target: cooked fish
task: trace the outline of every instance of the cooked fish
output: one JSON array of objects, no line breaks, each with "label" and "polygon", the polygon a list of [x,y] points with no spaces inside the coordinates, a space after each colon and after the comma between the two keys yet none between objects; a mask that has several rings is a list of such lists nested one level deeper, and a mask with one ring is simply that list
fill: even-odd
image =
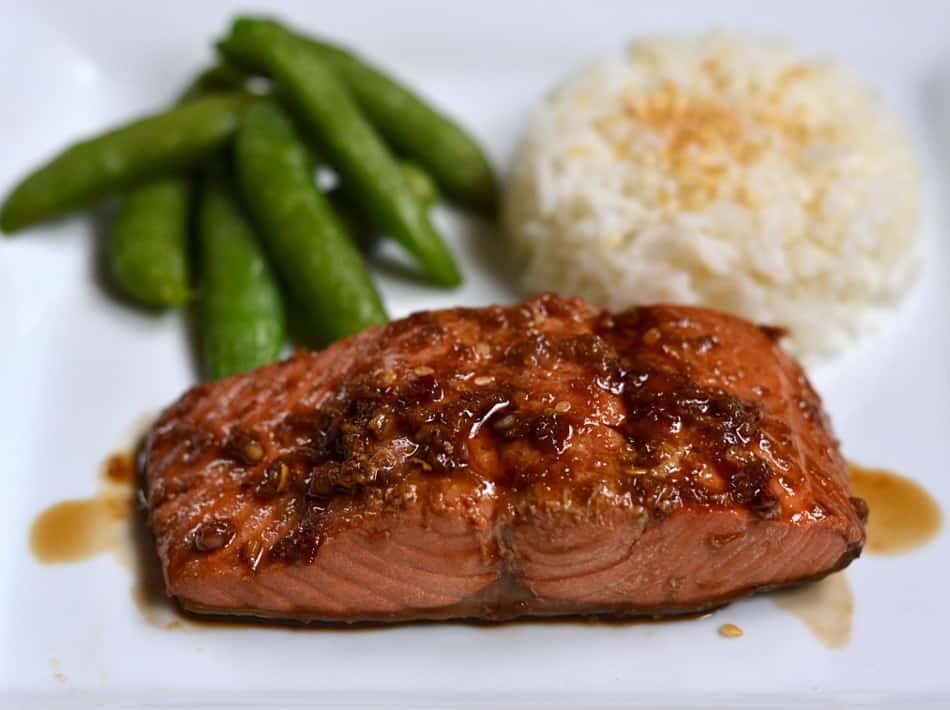
[{"label": "cooked fish", "polygon": [[367,331],[320,352],[300,352],[287,360],[191,390],[164,412],[148,438],[144,464],[149,514],[169,593],[192,611],[346,622],[574,614],[658,616],[707,609],[762,589],[813,579],[848,565],[862,550],[867,509],[851,492],[848,470],[817,395],[800,367],[775,343],[779,332],[703,308],[664,305],[635,308],[613,316],[575,300],[543,295],[518,306],[427,311]]}]

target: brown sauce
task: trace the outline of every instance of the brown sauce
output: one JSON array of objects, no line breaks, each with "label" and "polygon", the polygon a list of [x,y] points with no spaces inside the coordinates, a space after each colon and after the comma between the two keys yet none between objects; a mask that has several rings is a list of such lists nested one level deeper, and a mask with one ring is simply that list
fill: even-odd
[{"label": "brown sauce", "polygon": [[[38,514],[30,530],[30,547],[35,558],[43,564],[79,562],[109,552],[135,571],[137,581],[132,590],[133,599],[147,624],[167,630],[189,627],[265,627],[293,631],[372,631],[404,625],[303,623],[235,616],[202,616],[184,612],[166,596],[161,572],[150,535],[134,504],[136,474],[133,454],[121,453],[110,456],[101,467],[99,491],[92,498],[59,502]],[[938,534],[943,523],[939,505],[920,485],[908,479],[886,471],[850,465],[855,494],[867,501],[871,511],[868,526],[867,552],[890,556],[924,546]],[[777,606],[796,615],[827,648],[842,648],[850,638],[854,604],[851,588],[844,573],[837,573],[819,582],[771,594]],[[607,625],[620,627],[651,623],[669,623],[706,617],[710,612],[659,619],[626,619],[559,617],[532,619],[533,624]],[[496,623],[464,620],[445,622],[491,629],[509,626],[507,622]],[[727,623],[718,628],[720,634],[731,639],[742,635],[742,630]]]},{"label": "brown sauce", "polygon": [[[182,611],[166,597],[160,571],[147,538],[142,538],[138,547],[139,560],[145,559],[142,576],[134,595],[137,604],[147,622],[159,628],[172,629],[187,627],[230,628],[262,627],[292,632],[309,631],[375,631],[403,626],[407,624],[372,624],[306,623],[250,617],[198,615]],[[930,540],[940,527],[940,511],[933,499],[914,482],[887,472],[869,471],[852,466],[856,494],[868,501],[872,511],[870,521],[877,514],[880,520],[889,521],[884,526],[893,538],[921,540],[918,545]],[[832,649],[845,647],[850,640],[854,606],[852,590],[845,573],[837,573],[815,583],[773,593],[771,597],[778,606],[799,618],[822,644]],[[530,624],[625,627],[646,624],[688,621],[709,616],[708,612],[657,619],[616,619],[597,617],[556,617],[531,619]],[[925,510],[926,525],[917,525],[918,521],[902,522],[887,511],[889,506],[913,510]],[[463,621],[431,622],[448,623],[490,629],[503,629],[520,622]],[[723,623],[718,632],[726,638],[737,638],[743,634],[742,628]],[[869,547],[879,534],[869,525]],[[932,531],[922,538],[919,529]],[[879,500],[882,492],[886,500]]]},{"label": "brown sauce", "polygon": [[[144,621],[153,627],[165,630],[200,627],[213,628],[272,628],[291,632],[308,631],[370,631],[398,627],[406,624],[348,624],[306,623],[249,617],[198,615],[182,611],[165,593],[161,571],[144,521],[132,504],[134,473],[131,455],[117,454],[107,460],[102,469],[102,491],[93,498],[56,504],[39,515],[31,533],[31,547],[36,558],[43,563],[76,562],[109,551],[135,570],[137,580],[132,589],[132,598]],[[708,616],[710,611],[661,619],[584,617],[557,617],[532,619],[531,624],[624,627],[647,624],[687,621]],[[805,620],[821,613],[805,608],[810,605],[820,608],[822,595],[808,594],[805,601],[794,602],[795,591],[782,593]],[[490,629],[510,627],[512,622],[463,621],[442,622]]]},{"label": "brown sauce", "polygon": [[460,621],[459,623],[479,626],[487,628],[501,628],[513,625],[520,625],[526,622],[535,625],[541,624],[546,625],[597,627],[613,627],[617,628],[647,625],[662,625],[694,621],[708,617],[719,610],[718,609],[681,613],[659,617],[641,616],[629,616],[591,615],[587,616],[575,615],[525,617],[508,621],[486,621],[480,620]]},{"label": "brown sauce", "polygon": [[865,551],[875,555],[898,555],[924,546],[937,536],[942,526],[942,514],[939,504],[921,485],[910,479],[884,470],[865,468],[852,463],[850,467],[854,494],[867,502],[870,512],[866,528],[867,536]]},{"label": "brown sauce", "polygon": [[795,588],[773,592],[770,596],[779,607],[791,613],[804,623],[819,641],[828,648],[835,649],[846,646],[851,635],[854,605],[852,589],[845,574],[840,572],[828,576],[820,581],[803,585]]},{"label": "brown sauce", "polygon": [[150,626],[164,630],[173,630],[183,628],[185,621],[174,602],[165,595],[163,582],[159,579],[155,585],[140,581],[132,587],[132,599],[143,620]]},{"label": "brown sauce", "polygon": [[[526,617],[512,620],[498,621],[479,619],[417,620],[388,622],[376,621],[347,623],[314,621],[308,622],[288,619],[222,614],[200,614],[178,609],[178,613],[183,625],[210,628],[266,628],[294,632],[323,632],[327,631],[366,632],[392,630],[408,626],[416,627],[422,625],[454,626],[483,629],[488,631],[509,629],[526,625],[624,628],[645,625],[668,624],[692,621],[710,616],[713,612],[708,611],[657,618],[645,617],[576,616]],[[163,628],[177,628],[166,624]]]},{"label": "brown sauce", "polygon": [[103,554],[112,554],[123,565],[132,570],[136,581],[131,590],[133,601],[145,622],[154,627],[166,630],[181,628],[188,622],[177,606],[165,593],[163,578],[151,535],[147,528],[144,516],[135,504],[136,469],[134,462],[139,443],[152,421],[152,417],[142,417],[130,427],[128,452],[111,454],[100,469],[100,487],[95,495],[87,499],[64,501],[53,505],[37,515],[30,530],[30,547],[35,559],[44,564],[79,562]]},{"label": "brown sauce", "polygon": [[129,484],[134,478],[134,470],[130,456],[116,453],[107,460],[102,469],[100,490],[91,498],[59,502],[41,512],[34,520],[30,533],[30,548],[36,560],[45,564],[78,562],[119,549],[125,539],[129,519],[133,509],[134,496]]},{"label": "brown sauce", "polygon": [[135,479],[135,469],[132,455],[127,453],[117,453],[108,457],[102,467],[101,477],[107,482],[119,484],[132,484]]}]

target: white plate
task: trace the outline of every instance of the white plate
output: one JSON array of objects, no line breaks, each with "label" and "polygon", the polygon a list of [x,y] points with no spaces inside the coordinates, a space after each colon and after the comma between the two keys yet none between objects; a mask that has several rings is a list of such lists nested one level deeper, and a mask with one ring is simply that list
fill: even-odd
[{"label": "white plate", "polygon": [[[77,565],[39,566],[27,549],[27,531],[36,513],[57,500],[91,495],[103,456],[121,445],[130,422],[167,404],[194,379],[184,328],[178,315],[150,316],[125,308],[107,295],[94,278],[95,229],[91,219],[76,217],[0,243],[0,465],[6,509],[0,521],[0,703],[28,706],[65,702],[93,705],[279,705],[516,706],[553,705],[748,706],[950,703],[946,641],[950,634],[950,535],[902,558],[862,558],[847,571],[856,599],[851,644],[837,651],[820,645],[800,621],[765,596],[738,603],[712,617],[688,623],[629,626],[520,624],[491,628],[457,625],[423,625],[362,632],[190,627],[168,632],[148,625],[132,601],[132,574],[108,555]],[[392,6],[350,0],[344,3],[285,3],[278,9],[290,19],[353,44],[420,87],[472,127],[504,165],[528,109],[565,70],[635,33],[737,27],[787,35],[807,51],[835,55],[868,76],[902,115],[916,144],[926,180],[926,269],[921,283],[883,332],[813,374],[850,458],[902,472],[922,482],[945,506],[950,500],[950,248],[950,51],[946,45],[950,8],[945,2],[797,4],[747,3],[451,3],[437,0]],[[64,142],[166,102],[210,55],[209,44],[232,10],[221,3],[49,2],[0,4],[0,66],[3,72],[1,188]],[[394,317],[422,307],[512,300],[502,272],[507,252],[502,242],[469,223],[444,215],[468,282],[456,293],[435,292],[382,277],[384,295]],[[740,640],[724,640],[715,631],[724,622],[736,623],[747,632]]]}]

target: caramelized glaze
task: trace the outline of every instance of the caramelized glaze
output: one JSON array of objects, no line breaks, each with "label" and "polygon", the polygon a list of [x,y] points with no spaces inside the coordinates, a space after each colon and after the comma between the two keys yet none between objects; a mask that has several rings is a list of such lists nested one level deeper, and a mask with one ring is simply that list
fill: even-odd
[{"label": "caramelized glaze", "polygon": [[[256,571],[270,563],[312,563],[329,531],[325,511],[340,504],[359,508],[367,498],[402,501],[427,478],[484,479],[494,493],[515,499],[520,492],[561,483],[581,500],[600,490],[653,518],[684,508],[747,510],[756,518],[775,519],[796,514],[818,517],[839,501],[831,499],[807,511],[796,511],[798,477],[793,462],[801,456],[782,411],[764,405],[767,396],[787,383],[766,376],[762,384],[729,360],[737,353],[701,323],[691,321],[688,308],[675,320],[663,309],[642,308],[603,318],[571,301],[542,297],[521,306],[419,313],[384,327],[368,355],[350,362],[340,388],[314,408],[308,399],[282,413],[266,414],[263,425],[247,412],[223,420],[213,407],[203,424],[158,425],[150,446],[161,450],[170,437],[176,440],[177,458],[165,459],[158,475],[150,476],[149,503],[154,507],[194,486],[194,473],[164,475],[170,464],[200,462],[202,467],[232,467],[263,506],[286,500],[297,522],[281,539],[243,541],[241,558]],[[795,406],[807,421],[822,423],[820,400],[800,373],[794,381]],[[207,531],[214,545],[235,539],[229,518],[205,520],[191,546],[194,554],[210,551],[201,541]],[[170,421],[209,394],[208,385],[190,390],[162,419]],[[830,446],[817,446],[813,464],[840,467]],[[485,461],[479,452],[517,450],[517,461]],[[448,350],[420,365],[412,361],[413,350]],[[545,319],[575,321],[561,330],[545,328]],[[460,332],[481,332],[482,339],[471,342],[455,339]],[[755,333],[772,348],[773,332],[755,328]],[[549,385],[532,374],[540,372],[559,373]],[[384,356],[389,348],[402,348],[409,357]],[[598,447],[599,461],[583,460],[592,446]],[[259,395],[283,399],[276,390]],[[709,369],[702,377],[694,361]],[[590,470],[579,482],[578,468]]]},{"label": "caramelized glaze", "polygon": [[344,621],[475,616],[494,619],[554,614],[656,615],[708,609],[763,586],[811,577],[849,564],[864,543],[859,504],[849,497],[847,470],[816,395],[800,368],[759,327],[723,314],[692,307],[653,306],[610,315],[575,300],[543,296],[518,306],[422,312],[333,345],[190,391],[164,413],[149,436],[146,473],[150,520],[171,592],[189,609]]}]

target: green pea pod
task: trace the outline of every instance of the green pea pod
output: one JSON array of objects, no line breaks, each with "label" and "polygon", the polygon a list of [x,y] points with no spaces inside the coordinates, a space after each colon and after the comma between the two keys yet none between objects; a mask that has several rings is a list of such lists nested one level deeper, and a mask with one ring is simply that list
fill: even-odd
[{"label": "green pea pod", "polygon": [[438,187],[429,174],[421,167],[409,161],[399,161],[399,167],[412,192],[423,207],[428,208],[437,203],[440,197]]},{"label": "green pea pod", "polygon": [[452,288],[461,283],[461,276],[450,253],[429,220],[427,211],[414,196],[395,159],[365,119],[331,69],[276,24],[249,21],[235,24],[230,40],[254,46],[254,56],[261,57],[279,87],[293,102],[301,119],[306,121],[333,167],[340,174],[342,182],[382,231],[396,239],[422,266],[434,282]]},{"label": "green pea pod", "polygon": [[181,97],[182,101],[190,100],[216,92],[232,92],[244,89],[252,77],[247,72],[226,62],[213,65],[209,67],[196,76]]},{"label": "green pea pod", "polygon": [[316,187],[312,174],[312,158],[307,147],[296,133],[291,121],[275,103],[263,100],[248,110],[237,133],[235,147],[236,168],[243,196],[275,266],[311,320],[315,339],[325,344],[385,322],[387,318],[382,302],[356,247],[324,195]]},{"label": "green pea pod", "polygon": [[210,170],[203,187],[199,212],[198,236],[201,277],[200,308],[203,369],[207,379],[215,380],[254,368],[278,358],[286,340],[286,329],[284,308],[277,280],[251,227],[223,175]]},{"label": "green pea pod", "polygon": [[125,294],[145,305],[153,307],[181,306],[190,299],[187,248],[189,181],[177,175],[155,180],[130,191],[119,205],[111,229],[106,247],[106,254],[112,278]]},{"label": "green pea pod", "polygon": [[[372,251],[380,241],[380,233],[359,208],[358,201],[341,186],[327,193],[331,203],[346,224],[361,250],[365,253]],[[440,199],[438,189],[431,177],[420,167],[407,161],[400,161],[399,167],[416,198],[424,208],[430,208]]]},{"label": "green pea pod", "polygon": [[[434,108],[397,80],[345,50],[322,41],[295,32],[296,37],[341,78],[373,125],[398,152],[417,163],[429,172],[451,200],[483,213],[494,213],[497,206],[497,183],[490,163],[476,141],[457,123]],[[229,57],[238,62],[254,59],[253,52],[239,42],[231,42],[236,33],[218,46]],[[234,24],[235,29],[245,22],[276,24],[265,19],[238,18]]]},{"label": "green pea pod", "polygon": [[[188,199],[192,181],[188,176],[179,175],[160,178],[131,188],[121,200],[106,245],[106,256],[116,286],[130,298],[150,307],[175,307],[183,305],[190,296],[188,266]],[[236,91],[242,89],[249,77],[246,73],[227,64],[220,64],[211,67],[198,75],[183,95],[181,101],[193,100],[214,91]]]},{"label": "green pea pod", "polygon": [[243,94],[218,94],[190,101],[168,111],[144,118],[72,146],[23,180],[13,191],[0,209],[0,230],[10,233],[51,218],[89,206],[100,199],[147,180],[192,166],[220,148],[233,134],[250,97]]}]

